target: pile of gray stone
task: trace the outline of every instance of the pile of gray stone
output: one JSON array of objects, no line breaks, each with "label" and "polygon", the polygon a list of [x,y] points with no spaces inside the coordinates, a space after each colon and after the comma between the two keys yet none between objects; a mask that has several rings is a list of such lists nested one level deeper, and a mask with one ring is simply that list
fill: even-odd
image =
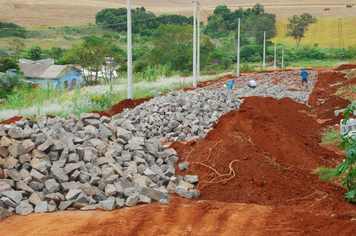
[{"label": "pile of gray stone", "polygon": [[123,112],[114,116],[115,119],[124,120],[128,130],[134,130],[147,139],[155,137],[160,139],[162,142],[173,141],[188,141],[203,138],[212,128],[212,124],[218,121],[220,117],[233,109],[238,110],[243,101],[238,98],[236,93],[229,93],[225,91],[219,91],[199,89],[188,91],[174,91],[154,98],[132,109],[127,109]]},{"label": "pile of gray stone", "polygon": [[[111,210],[125,206],[129,207],[138,204],[149,203],[153,200],[158,201],[162,204],[168,204],[170,199],[167,193],[174,193],[186,198],[199,197],[199,191],[193,189],[198,180],[198,176],[175,176],[174,164],[178,161],[177,152],[173,149],[162,146],[161,141],[154,137],[147,139],[143,133],[128,120],[101,117],[97,114],[88,114],[84,113],[79,116],[70,115],[67,120],[58,117],[32,121],[24,119],[11,125],[0,125],[0,217],[8,217],[14,212],[22,215],[26,215],[32,212],[50,212],[72,208],[87,210],[96,209]],[[183,164],[182,170],[188,166]]]},{"label": "pile of gray stone", "polygon": [[[272,97],[278,99],[288,97],[297,102],[301,103],[306,104],[313,89],[316,82],[318,73],[315,71],[309,71],[308,82],[308,89],[301,86],[301,78],[299,75],[300,71],[285,71],[277,73],[261,73],[249,75],[243,75],[235,79],[235,88],[228,91],[238,97],[248,97],[252,96],[267,97]],[[214,90],[227,91],[227,84],[230,80],[224,82],[212,85],[204,89]],[[246,84],[251,80],[255,80],[257,84],[257,87],[253,89],[249,88]]]}]

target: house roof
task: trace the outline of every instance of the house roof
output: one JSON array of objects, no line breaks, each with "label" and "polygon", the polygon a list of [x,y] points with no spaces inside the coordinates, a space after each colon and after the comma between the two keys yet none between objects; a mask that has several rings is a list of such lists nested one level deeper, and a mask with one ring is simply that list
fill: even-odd
[{"label": "house roof", "polygon": [[32,64],[45,64],[50,65],[54,64],[54,59],[49,59],[37,60],[35,61],[24,58],[20,58],[22,59],[19,59],[19,63]]},{"label": "house roof", "polygon": [[31,78],[52,79],[58,79],[62,78],[65,74],[67,72],[71,69],[75,69],[72,66],[68,65],[56,65],[36,64],[31,64],[19,63],[20,69],[20,71],[23,71],[26,78]]}]

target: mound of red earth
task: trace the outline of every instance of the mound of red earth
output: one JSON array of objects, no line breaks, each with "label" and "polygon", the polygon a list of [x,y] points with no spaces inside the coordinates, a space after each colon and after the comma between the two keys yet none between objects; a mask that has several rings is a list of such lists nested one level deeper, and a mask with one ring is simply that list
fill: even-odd
[{"label": "mound of red earth", "polygon": [[141,104],[151,99],[153,97],[148,97],[150,98],[144,98],[135,100],[129,99],[125,99],[121,101],[113,106],[104,111],[97,111],[97,110],[90,112],[92,113],[96,113],[100,115],[101,116],[105,116],[110,117],[116,114],[120,113],[125,109],[132,109]]},{"label": "mound of red earth", "polygon": [[126,99],[121,101],[117,104],[107,110],[108,112],[109,113],[113,115],[120,113],[125,109],[128,108],[132,109],[141,104],[151,99],[151,97],[149,98],[145,98],[134,100],[130,99]]},{"label": "mound of red earth", "polygon": [[344,70],[355,69],[356,67],[356,65],[354,64],[344,64],[346,65],[342,65],[336,68],[335,70]]},{"label": "mound of red earth", "polygon": [[323,129],[316,121],[302,112],[306,107],[287,98],[279,100],[268,98],[251,97],[246,99],[238,111],[232,111],[221,117],[215,128],[207,134],[205,139],[192,144],[173,143],[171,147],[177,150],[181,162],[188,160],[191,164],[188,170],[188,174],[196,174],[200,177],[198,187],[201,191],[201,199],[213,199],[228,202],[238,202],[266,204],[288,204],[293,198],[306,196],[315,192],[315,187],[334,189],[330,184],[318,180],[317,176],[309,174],[319,166],[334,166],[336,161],[341,161],[342,157],[317,145],[321,140],[320,134]]},{"label": "mound of red earth", "polygon": [[[348,85],[348,80],[342,72],[335,71],[333,72],[318,72],[318,79],[315,85],[314,89],[309,98],[308,102],[312,109],[314,114],[320,119],[325,119],[324,126],[328,126],[340,123],[340,119],[343,119],[344,117],[341,113],[336,117],[333,110],[343,109],[347,107],[351,102],[342,98],[340,98],[340,94],[335,95],[339,88],[344,87]],[[349,68],[356,67],[355,65],[345,65]]]},{"label": "mound of red earth", "polygon": [[[345,192],[341,187],[319,179],[312,172],[319,166],[333,167],[342,161],[343,157],[322,147],[318,143],[321,139],[322,126],[304,112],[309,109],[304,105],[295,102],[288,98],[279,99],[251,97],[246,99],[238,111],[232,111],[221,117],[218,124],[207,135],[205,139],[196,142],[182,143],[172,143],[170,147],[176,150],[180,159],[179,163],[187,161],[191,163],[184,174],[199,175],[199,183],[197,187],[201,192],[201,199],[233,203],[251,203],[274,206],[284,212],[289,206],[293,208],[293,215],[299,213],[297,206],[301,206],[300,214],[305,214],[305,210],[317,214],[324,209],[328,208],[337,214],[349,219],[353,217],[351,211],[356,209],[353,205],[347,203],[343,196]],[[302,222],[304,228],[308,228],[306,223]],[[309,228],[315,233],[316,227]],[[322,218],[324,223],[330,220]]]}]

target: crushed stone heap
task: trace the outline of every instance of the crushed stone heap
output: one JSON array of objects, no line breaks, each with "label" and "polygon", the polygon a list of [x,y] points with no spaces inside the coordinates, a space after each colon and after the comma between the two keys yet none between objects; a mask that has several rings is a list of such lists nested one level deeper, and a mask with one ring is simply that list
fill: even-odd
[{"label": "crushed stone heap", "polygon": [[97,114],[88,114],[84,113],[79,116],[70,115],[67,120],[58,117],[31,121],[24,119],[13,124],[0,126],[0,217],[9,217],[14,210],[17,214],[26,215],[32,212],[50,212],[72,208],[87,210],[96,209],[111,210],[125,206],[148,203],[154,200],[167,205],[170,199],[167,193],[175,193],[181,196],[190,198],[199,196],[199,191],[191,190],[198,181],[198,176],[175,176],[174,165],[178,160],[175,150],[162,147],[161,142],[155,138],[147,139],[133,134],[130,122],[105,117],[101,117]]},{"label": "crushed stone heap", "polygon": [[[309,71],[308,82],[308,89],[302,88],[301,85],[301,78],[299,75],[300,71],[284,71],[277,73],[261,73],[249,75],[243,75],[235,79],[235,87],[233,90],[229,90],[229,92],[234,94],[239,97],[249,97],[253,96],[264,97],[270,97],[278,99],[288,97],[297,102],[306,104],[317,80],[318,72],[314,71]],[[216,84],[210,85],[209,87],[201,88],[204,89],[226,91],[227,87],[225,87],[229,81]],[[246,86],[250,80],[256,80],[257,86],[254,90]]]},{"label": "crushed stone heap", "polygon": [[157,97],[139,105],[133,109],[126,109],[125,111],[114,116],[114,119],[123,120],[130,125],[125,127],[130,130],[135,130],[148,139],[154,137],[159,138],[162,142],[173,141],[188,141],[200,138],[204,138],[207,133],[212,129],[212,124],[218,121],[222,115],[232,110],[237,110],[243,101],[239,99],[235,93],[231,93],[224,91],[210,91],[199,89],[201,90],[181,91],[174,91]]}]

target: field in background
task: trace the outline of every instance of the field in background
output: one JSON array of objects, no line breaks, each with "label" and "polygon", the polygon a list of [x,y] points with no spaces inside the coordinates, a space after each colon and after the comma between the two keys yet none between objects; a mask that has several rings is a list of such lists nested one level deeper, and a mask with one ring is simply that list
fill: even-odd
[{"label": "field in background", "polygon": [[[27,28],[34,28],[48,26],[73,25],[81,25],[91,23],[95,23],[95,14],[104,8],[114,8],[127,7],[127,0],[54,0],[50,1],[40,0],[33,1],[23,0],[4,0],[0,2],[0,21],[7,21],[15,23]],[[354,4],[353,0],[346,0],[339,2],[332,0],[315,0],[311,1],[303,0],[296,2],[293,0],[259,0],[258,2],[265,6],[266,12],[276,14],[278,19],[285,19],[295,14],[301,14],[307,12],[318,17],[334,18],[343,17],[356,17],[356,8],[346,8],[346,4]],[[192,1],[188,0],[158,0],[154,1],[148,0],[136,0],[131,3],[133,8],[143,6],[149,11],[153,12],[157,15],[164,14],[179,14],[189,16],[193,16],[193,6]],[[218,2],[215,0],[200,0],[203,10],[201,16],[202,21],[206,21],[208,14],[213,14],[213,11],[217,5],[226,5],[233,11],[240,7],[246,8],[253,7],[254,3],[248,3],[244,0],[223,0]],[[330,11],[323,12],[325,7],[330,8]]]},{"label": "field in background", "polygon": [[[317,23],[310,25],[309,29],[302,40],[300,45],[303,47],[308,46],[313,46],[317,43],[319,48],[330,47],[347,47],[355,45],[356,31],[355,22],[356,24],[356,18],[318,18]],[[286,19],[279,19],[276,24],[277,34],[275,38],[274,37],[272,41],[276,43],[281,43],[287,45],[291,45],[295,46],[296,44],[295,40],[290,37],[286,37],[288,20]]]},{"label": "field in background", "polygon": [[[296,45],[295,40],[286,36],[287,30],[287,18],[295,14],[298,15],[307,12],[317,17],[318,21],[316,24],[312,25],[301,42],[302,47],[309,46],[313,47],[317,44],[318,48],[331,47],[346,47],[355,45],[356,29],[354,26],[356,22],[356,7],[350,8],[346,8],[346,4],[352,4],[354,1],[344,1],[335,3],[333,0],[321,0],[307,1],[303,0],[296,2],[289,0],[260,0],[259,2],[265,6],[265,11],[276,14],[277,18],[277,36],[271,41],[293,46]],[[50,26],[71,26],[75,25],[79,27],[87,25],[90,23],[95,23],[95,14],[104,8],[112,8],[127,7],[127,0],[80,0],[76,1],[68,0],[56,0],[50,1],[38,0],[34,1],[16,0],[0,1],[0,21],[7,21],[15,23],[30,29],[41,30],[44,35],[52,31],[47,29]],[[132,1],[132,7],[145,6],[146,9],[153,12],[157,15],[167,13],[191,16],[193,6],[190,0],[182,0],[178,1],[168,0],[159,0],[155,1],[141,0]],[[34,45],[38,45],[45,49],[49,49],[53,47],[69,48],[73,44],[79,44],[81,35],[71,35],[68,37],[42,37],[26,39],[24,48],[27,49]],[[245,0],[225,0],[218,3],[213,0],[201,0],[200,2],[203,7],[201,14],[201,20],[206,21],[208,14],[212,14],[217,4],[225,4],[233,11],[239,7],[253,7],[254,3],[246,4]],[[9,46],[12,39],[0,39],[0,48],[5,48]],[[101,35],[102,31],[99,27],[94,35]],[[324,11],[325,8],[330,8],[330,11]],[[86,34],[92,34],[91,31]]]}]

